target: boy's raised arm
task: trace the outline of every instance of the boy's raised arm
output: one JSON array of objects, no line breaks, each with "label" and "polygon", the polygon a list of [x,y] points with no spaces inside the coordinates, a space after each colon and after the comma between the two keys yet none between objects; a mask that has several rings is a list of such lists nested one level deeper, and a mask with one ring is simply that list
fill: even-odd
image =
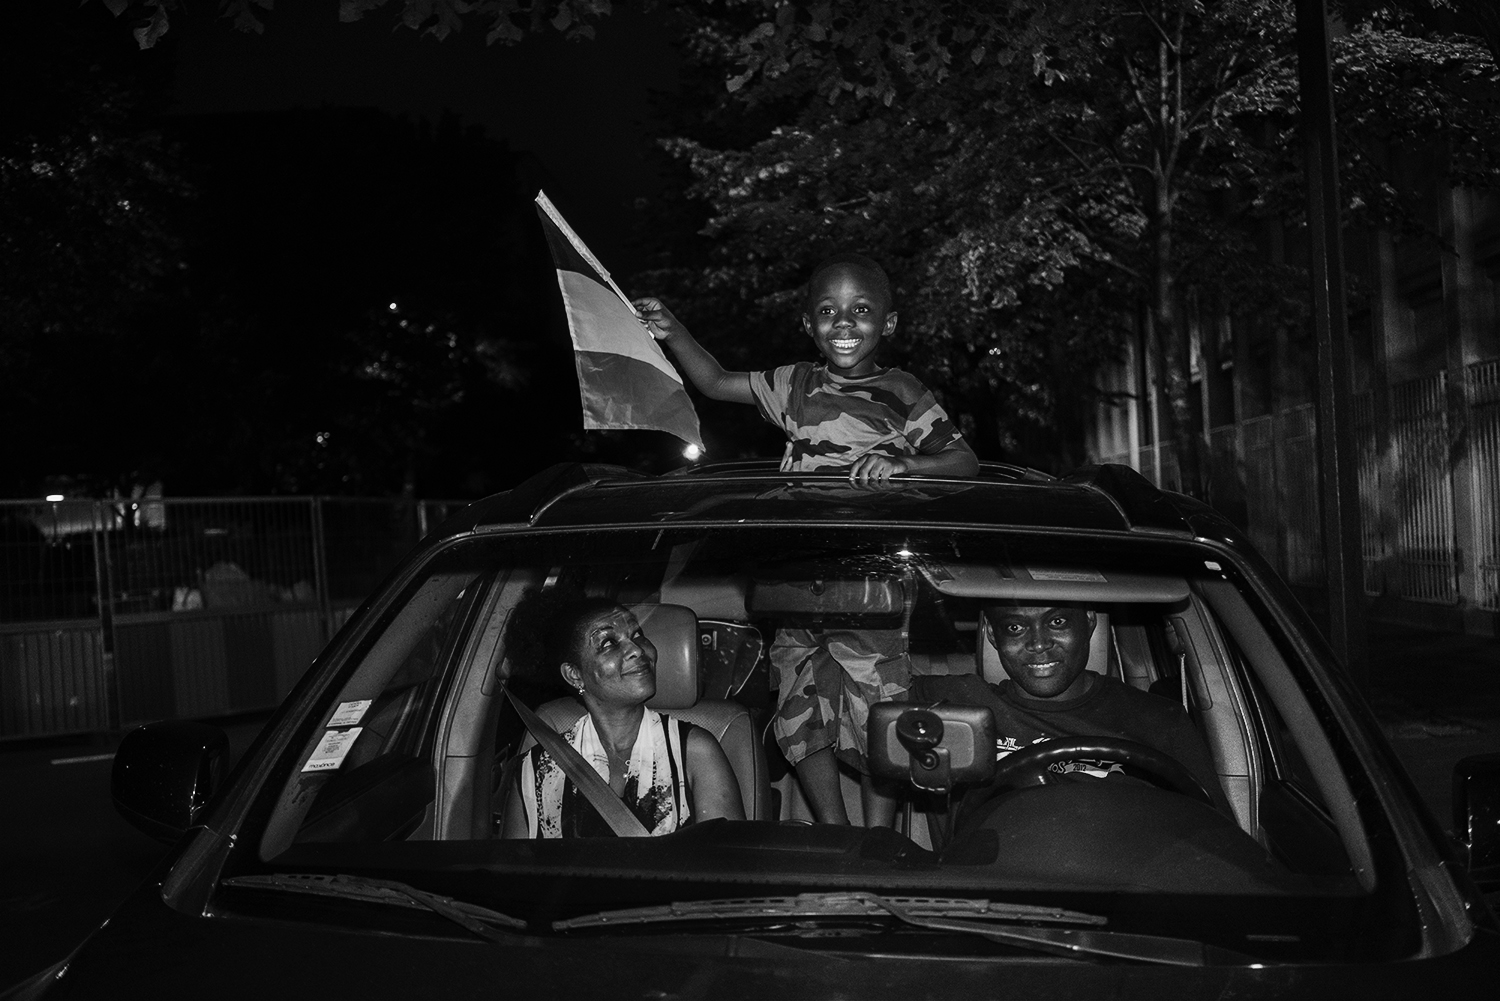
[{"label": "boy's raised arm", "polygon": [[755,399],[750,387],[749,373],[726,371],[709,352],[701,346],[685,327],[659,299],[647,297],[635,300],[634,304],[651,335],[671,349],[680,367],[698,390],[712,399],[749,404],[755,404]]}]

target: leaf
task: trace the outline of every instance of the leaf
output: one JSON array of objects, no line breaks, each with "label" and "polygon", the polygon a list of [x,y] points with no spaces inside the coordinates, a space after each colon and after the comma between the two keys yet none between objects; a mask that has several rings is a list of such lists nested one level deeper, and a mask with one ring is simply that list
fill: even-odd
[{"label": "leaf", "polygon": [[245,32],[264,33],[264,23],[251,7],[253,5],[265,10],[274,10],[274,0],[221,0],[220,9],[221,17],[228,19],[232,18],[235,29]]},{"label": "leaf", "polygon": [[130,0],[103,0],[105,5],[113,15],[118,18],[129,6]]},{"label": "leaf", "polygon": [[153,11],[147,23],[134,29],[133,34],[142,50],[152,48],[160,37],[165,34],[169,27],[168,16],[162,0],[156,0],[152,3]]},{"label": "leaf", "polygon": [[414,30],[420,30],[432,15],[433,0],[407,0],[402,15],[402,20],[405,26]]},{"label": "leaf", "polygon": [[365,13],[383,6],[387,0],[340,0],[339,15],[340,22],[349,23],[361,20]]}]

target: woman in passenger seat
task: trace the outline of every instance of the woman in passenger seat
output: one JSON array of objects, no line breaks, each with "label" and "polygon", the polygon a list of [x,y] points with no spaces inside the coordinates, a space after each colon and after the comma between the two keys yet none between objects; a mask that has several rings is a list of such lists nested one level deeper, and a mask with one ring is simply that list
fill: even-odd
[{"label": "woman in passenger seat", "polygon": [[[544,616],[542,670],[556,670],[588,711],[561,736],[589,763],[651,835],[668,834],[693,821],[717,818],[744,819],[743,803],[736,779],[719,742],[706,730],[645,707],[656,691],[656,650],[631,611],[606,598],[577,599]],[[512,838],[609,837],[614,832],[546,750],[536,745],[522,758],[516,782],[509,791],[502,836]]]}]

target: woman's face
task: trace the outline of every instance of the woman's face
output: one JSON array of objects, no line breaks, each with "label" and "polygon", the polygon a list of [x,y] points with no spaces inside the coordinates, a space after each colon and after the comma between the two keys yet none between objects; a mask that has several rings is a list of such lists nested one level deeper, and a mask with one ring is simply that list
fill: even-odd
[{"label": "woman's face", "polygon": [[565,681],[576,688],[581,685],[585,694],[604,704],[613,705],[632,705],[644,703],[654,696],[656,689],[655,667],[657,654],[656,648],[644,635],[634,614],[621,606],[614,609],[590,615],[579,623],[575,659],[560,666]]}]

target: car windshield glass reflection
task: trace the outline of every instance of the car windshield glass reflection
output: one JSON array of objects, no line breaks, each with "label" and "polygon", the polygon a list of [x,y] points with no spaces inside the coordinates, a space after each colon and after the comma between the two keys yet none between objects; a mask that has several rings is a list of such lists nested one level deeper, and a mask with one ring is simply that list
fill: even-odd
[{"label": "car windshield glass reflection", "polygon": [[[637,906],[671,906],[688,884],[693,899],[736,899],[769,880],[793,895],[854,889],[892,895],[965,896],[1109,915],[1101,900],[1140,897],[1157,933],[1192,939],[1194,914],[1223,913],[1223,900],[1280,902],[1245,907],[1262,924],[1280,945],[1295,951],[1327,937],[1326,922],[1357,909],[1368,888],[1369,848],[1349,784],[1338,771],[1324,731],[1290,675],[1285,651],[1222,569],[1191,550],[962,532],[649,531],[569,532],[466,541],[442,550],[370,624],[290,762],[259,843],[266,870],[381,871],[428,890],[548,922],[601,912],[588,880],[634,879]],[[450,880],[457,870],[488,872],[482,892]],[[836,796],[835,818],[818,797]]]}]

